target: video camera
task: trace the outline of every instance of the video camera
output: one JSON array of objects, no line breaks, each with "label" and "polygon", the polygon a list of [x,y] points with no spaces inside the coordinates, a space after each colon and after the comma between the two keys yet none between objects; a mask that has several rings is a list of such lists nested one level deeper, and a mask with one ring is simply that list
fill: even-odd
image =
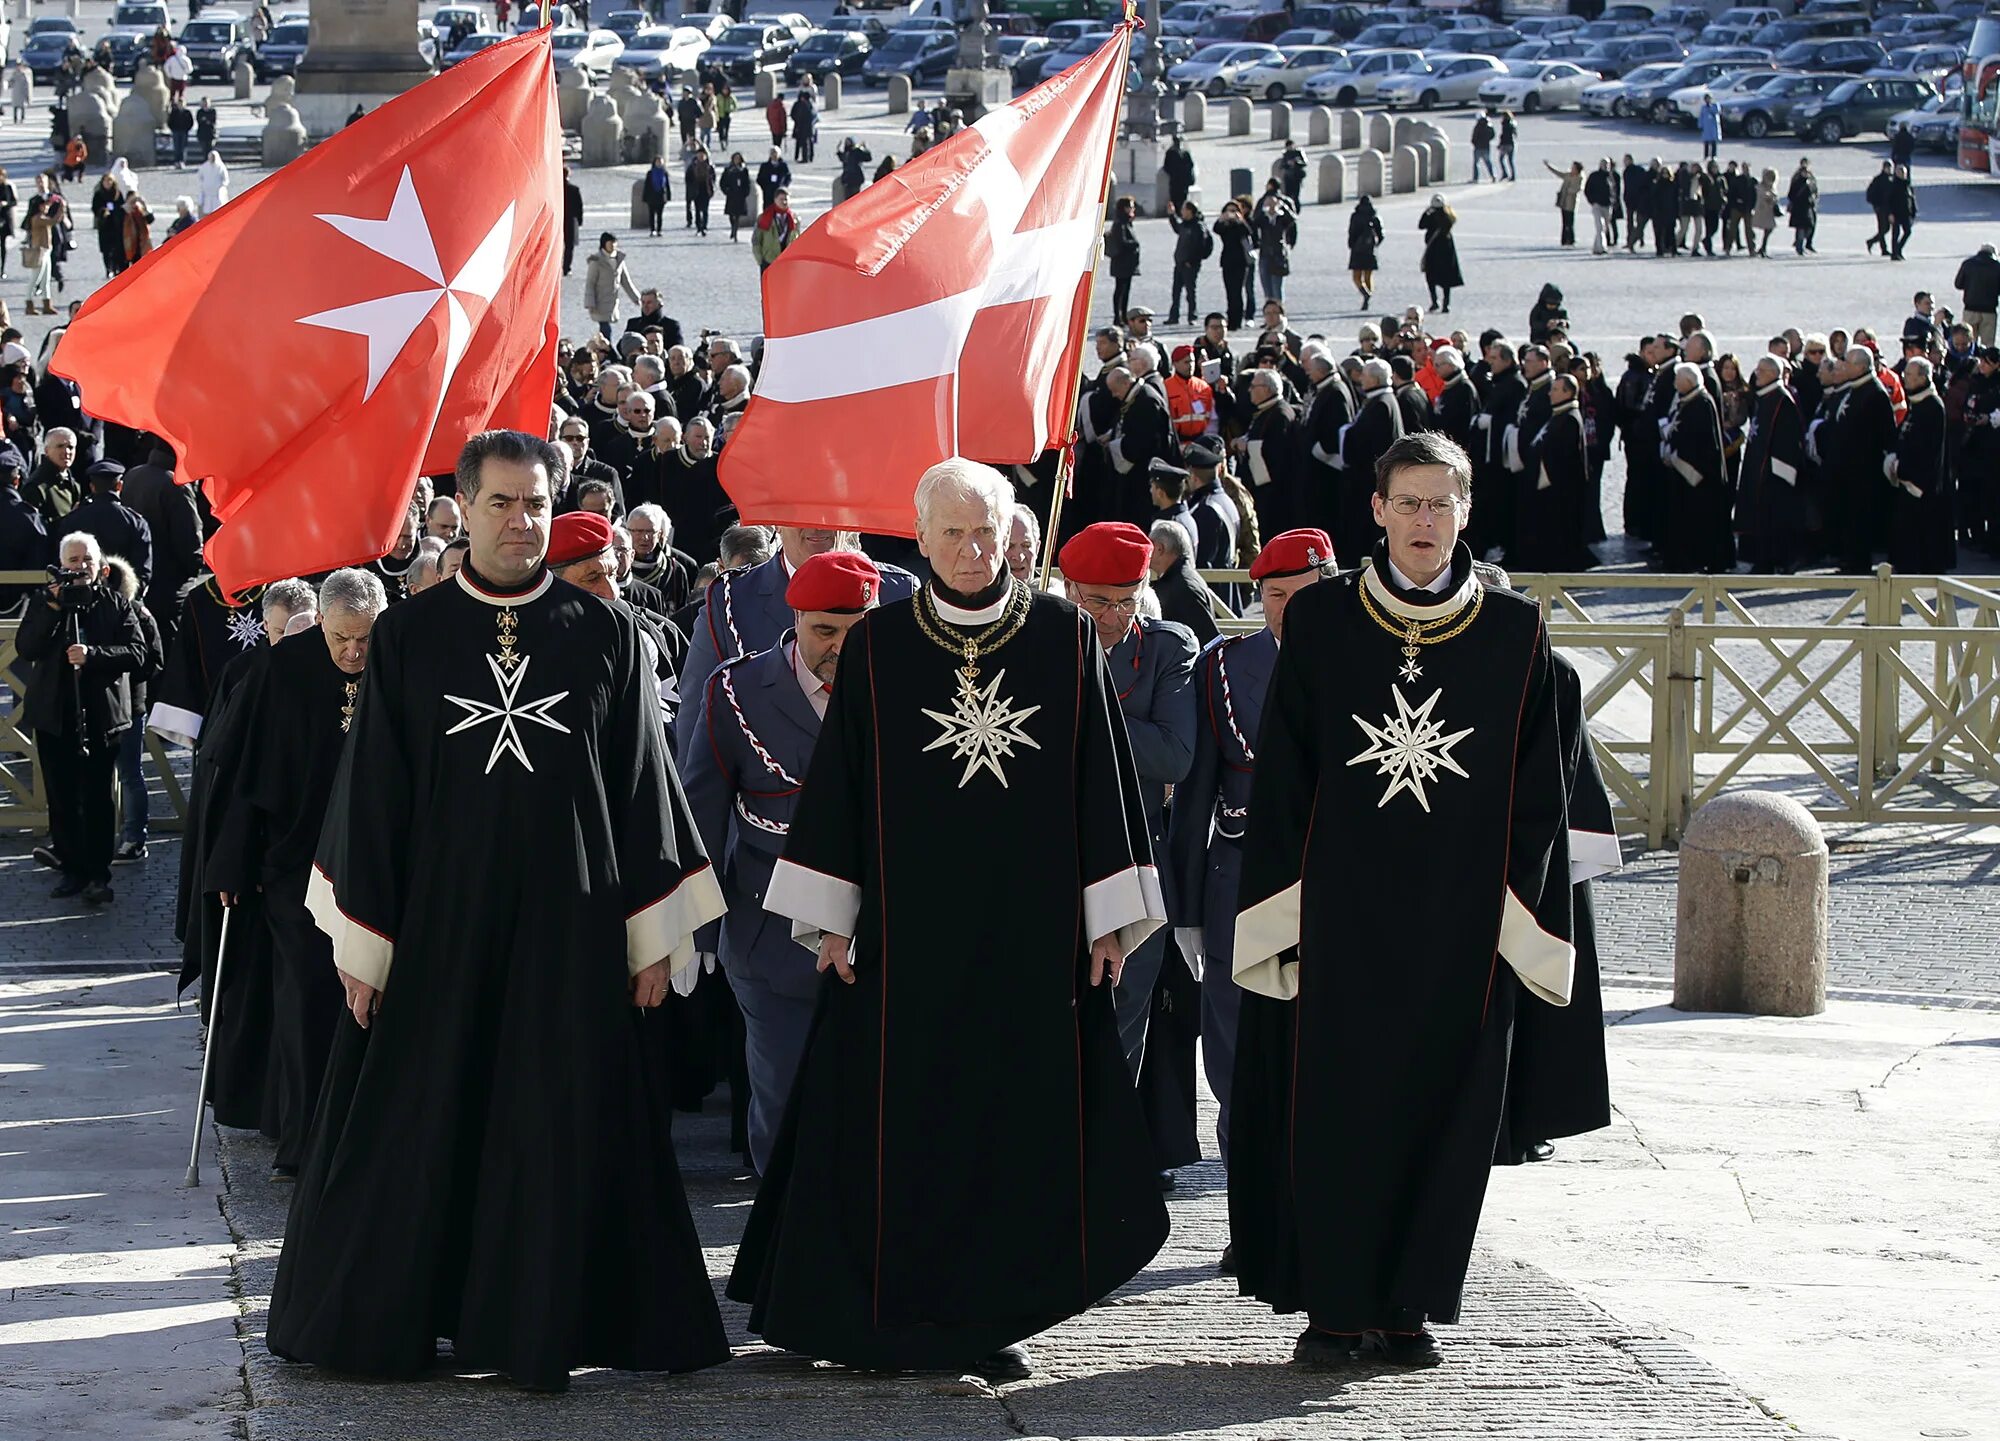
[{"label": "video camera", "polygon": [[99,589],[99,576],[89,571],[69,571],[59,565],[50,565],[46,569],[56,593],[57,602],[68,610],[81,610],[87,608],[95,599]]}]

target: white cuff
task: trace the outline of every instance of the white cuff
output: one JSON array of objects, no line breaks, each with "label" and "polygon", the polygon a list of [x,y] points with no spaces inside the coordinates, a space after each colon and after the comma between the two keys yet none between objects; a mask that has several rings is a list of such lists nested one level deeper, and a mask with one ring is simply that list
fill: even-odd
[{"label": "white cuff", "polygon": [[1323,464],[1336,468],[1344,467],[1344,461],[1337,453],[1329,454],[1321,443],[1315,442],[1310,451],[1313,458]]},{"label": "white cuff", "polygon": [[1177,927],[1173,933],[1176,945],[1193,978],[1198,982],[1202,979],[1205,960],[1205,936],[1202,927]]},{"label": "white cuff", "polygon": [[1297,961],[1280,964],[1284,953],[1300,944],[1301,885],[1296,881],[1282,891],[1239,913],[1236,919],[1232,967],[1232,975],[1240,987],[1280,1000],[1294,999],[1298,992]]},{"label": "white cuff", "polygon": [[333,961],[339,971],[380,991],[384,989],[393,958],[394,942],[349,917],[339,909],[333,884],[316,864],[310,874],[305,903],[317,926],[332,942]]},{"label": "white cuff", "polygon": [[1699,470],[1690,462],[1669,451],[1666,458],[1673,469],[1679,473],[1691,486],[1702,483],[1703,478]]},{"label": "white cuff", "polygon": [[[863,893],[857,885],[781,858],[774,868],[764,901],[765,909],[795,921],[792,936],[817,952],[819,931],[853,938]],[[803,939],[801,928],[814,937],[808,944]]]},{"label": "white cuff", "polygon": [[671,974],[681,972],[697,956],[693,934],[703,926],[722,917],[728,909],[711,866],[704,864],[700,869],[683,877],[674,889],[627,918],[626,931],[628,975],[634,975],[665,958]]},{"label": "white cuff", "polygon": [[1570,1000],[1575,958],[1574,946],[1543,931],[1530,910],[1509,887],[1505,889],[1503,914],[1498,945],[1502,956],[1533,995],[1553,1006],[1566,1007]]},{"label": "white cuff", "polygon": [[168,740],[193,748],[196,744],[203,724],[203,716],[160,701],[152,707],[148,719],[148,727]]},{"label": "white cuff", "polygon": [[1770,462],[1771,473],[1788,484],[1796,484],[1797,471],[1795,466],[1774,457]]},{"label": "white cuff", "polygon": [[1138,864],[1084,887],[1083,895],[1085,937],[1094,943],[1098,938],[1115,933],[1124,952],[1128,956],[1166,921],[1166,910],[1155,866]]},{"label": "white cuff", "polygon": [[1568,834],[1571,885],[1622,869],[1622,853],[1617,835],[1571,829]]}]

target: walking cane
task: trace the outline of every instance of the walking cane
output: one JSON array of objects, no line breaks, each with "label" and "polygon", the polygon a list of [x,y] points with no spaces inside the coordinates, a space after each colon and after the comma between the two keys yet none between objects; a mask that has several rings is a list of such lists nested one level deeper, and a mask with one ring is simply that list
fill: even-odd
[{"label": "walking cane", "polygon": [[195,1188],[201,1185],[198,1167],[204,1104],[206,1100],[209,1071],[222,994],[223,970],[226,959],[227,943],[233,907],[224,907],[215,968],[215,993],[209,1008],[208,1022],[204,1037],[199,1087],[194,1108],[194,1121],[188,1169],[183,1183],[185,1188]]}]

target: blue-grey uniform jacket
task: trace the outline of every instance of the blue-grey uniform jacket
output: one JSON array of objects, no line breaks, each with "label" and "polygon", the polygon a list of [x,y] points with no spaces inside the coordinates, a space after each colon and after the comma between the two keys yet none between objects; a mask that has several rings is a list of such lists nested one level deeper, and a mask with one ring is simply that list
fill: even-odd
[{"label": "blue-grey uniform jacket", "polygon": [[1198,720],[1192,763],[1185,780],[1176,789],[1165,871],[1175,878],[1173,924],[1178,928],[1202,927],[1206,953],[1226,964],[1233,947],[1238,852],[1247,822],[1257,737],[1263,706],[1278,655],[1278,641],[1267,628],[1251,633],[1220,637],[1204,650],[1196,667],[1192,694]]}]

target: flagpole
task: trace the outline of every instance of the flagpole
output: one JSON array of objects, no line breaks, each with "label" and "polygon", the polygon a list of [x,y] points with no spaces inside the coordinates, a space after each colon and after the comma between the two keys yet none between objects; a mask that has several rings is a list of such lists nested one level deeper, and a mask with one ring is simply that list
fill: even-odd
[{"label": "flagpole", "polygon": [[[1062,511],[1074,466],[1075,420],[1086,361],[1083,346],[1092,328],[1096,278],[1102,255],[1103,235],[1110,207],[1113,187],[1114,157],[1118,141],[1118,128],[1114,125],[1104,163],[1098,234],[1086,282],[1085,297],[1077,339],[1078,357],[1071,388],[1068,410],[1072,427],[1068,443],[1060,449],[1049,522],[1044,537],[1038,587],[1046,591],[1051,578]],[[1125,49],[1115,74],[1122,93],[1127,82],[1131,45],[1137,26],[1135,0],[1126,0]]]}]

